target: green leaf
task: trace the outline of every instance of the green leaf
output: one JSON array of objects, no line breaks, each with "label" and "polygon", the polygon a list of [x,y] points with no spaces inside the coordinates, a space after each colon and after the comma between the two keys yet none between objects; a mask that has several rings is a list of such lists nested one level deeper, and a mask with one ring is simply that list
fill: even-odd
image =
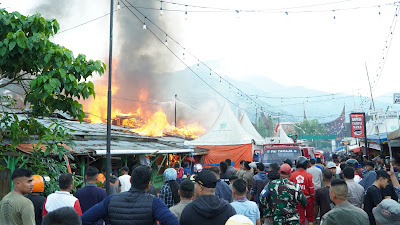
[{"label": "green leaf", "polygon": [[44,58],[45,63],[48,63],[50,61],[51,55],[52,54],[47,54]]},{"label": "green leaf", "polygon": [[57,85],[57,79],[53,78],[51,79],[50,79],[49,83],[52,88],[54,89]]},{"label": "green leaf", "polygon": [[72,83],[75,79],[75,77],[71,74],[69,74],[69,78]]},{"label": "green leaf", "polygon": [[13,50],[16,44],[16,42],[15,41],[11,41],[9,45],[9,51]]},{"label": "green leaf", "polygon": [[17,43],[20,48],[25,49],[26,47],[25,41],[23,36],[22,38],[21,36],[17,38]]},{"label": "green leaf", "polygon": [[66,71],[62,68],[59,69],[60,75],[61,78],[65,78],[66,76]]},{"label": "green leaf", "polygon": [[1,57],[2,57],[6,54],[7,50],[5,46],[4,46],[0,48],[0,53]]}]

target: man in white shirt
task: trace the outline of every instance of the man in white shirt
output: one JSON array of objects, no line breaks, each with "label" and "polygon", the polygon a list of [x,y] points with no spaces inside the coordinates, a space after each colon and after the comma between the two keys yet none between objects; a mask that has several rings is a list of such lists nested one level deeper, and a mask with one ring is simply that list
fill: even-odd
[{"label": "man in white shirt", "polygon": [[322,180],[323,180],[322,175],[322,173],[321,169],[320,169],[315,166],[316,161],[313,157],[310,161],[311,167],[306,170],[307,172],[311,174],[313,178],[312,179],[314,185],[314,189],[317,190],[319,188],[321,188]]},{"label": "man in white shirt", "polygon": [[121,188],[121,192],[124,192],[130,190],[131,186],[131,180],[130,182],[131,177],[132,176],[128,175],[129,171],[129,168],[126,166],[124,166],[121,170],[122,175],[118,178],[120,182]]}]

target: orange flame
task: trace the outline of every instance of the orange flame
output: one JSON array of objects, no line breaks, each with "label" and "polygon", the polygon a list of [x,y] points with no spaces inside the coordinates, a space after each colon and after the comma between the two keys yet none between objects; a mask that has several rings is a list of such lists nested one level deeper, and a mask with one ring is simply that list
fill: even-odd
[{"label": "orange flame", "polygon": [[[165,134],[175,134],[187,137],[195,138],[205,133],[205,129],[196,123],[187,125],[182,121],[178,122],[178,128],[168,123],[166,115],[161,108],[157,108],[155,113],[153,113],[149,106],[143,108],[144,104],[136,105],[132,105],[132,107],[137,109],[133,112],[122,112],[122,110],[115,107],[115,100],[113,99],[113,108],[111,113],[111,117],[117,125],[121,125],[134,128],[130,131],[147,136],[162,136]],[[96,84],[95,86],[96,98],[92,99],[87,103],[85,108],[89,113],[87,120],[93,123],[106,123],[107,113],[107,85]],[[148,93],[145,89],[139,90],[139,101],[147,101]],[[112,85],[113,95],[118,92],[119,87],[116,85]]]}]

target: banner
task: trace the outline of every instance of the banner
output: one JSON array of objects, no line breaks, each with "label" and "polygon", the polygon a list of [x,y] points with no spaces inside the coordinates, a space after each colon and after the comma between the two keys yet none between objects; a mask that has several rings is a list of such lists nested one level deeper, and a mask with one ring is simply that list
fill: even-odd
[{"label": "banner", "polygon": [[352,137],[364,137],[364,114],[360,113],[353,113],[351,114],[350,115],[350,122]]}]

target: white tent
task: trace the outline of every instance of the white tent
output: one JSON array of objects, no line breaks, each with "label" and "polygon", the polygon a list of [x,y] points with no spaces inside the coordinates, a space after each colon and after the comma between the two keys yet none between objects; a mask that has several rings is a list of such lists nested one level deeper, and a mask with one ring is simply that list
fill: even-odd
[{"label": "white tent", "polygon": [[257,144],[262,145],[260,144],[264,144],[265,140],[264,139],[258,132],[253,125],[245,112],[241,114],[240,122],[241,126],[245,129],[244,130],[252,136],[256,143]]},{"label": "white tent", "polygon": [[253,142],[254,137],[247,132],[242,126],[237,119],[228,103],[225,103],[220,113],[212,127],[207,133],[194,140],[190,141],[185,141],[184,144],[189,146],[212,145],[227,145],[248,144]]},{"label": "white tent", "polygon": [[203,157],[203,162],[206,164],[216,164],[228,158],[235,162],[234,167],[239,168],[241,160],[252,161],[253,159],[253,147],[255,142],[254,137],[245,130],[239,122],[229,105],[226,101],[218,117],[212,127],[207,133],[192,141],[185,141],[184,144],[190,146],[194,146],[209,149],[209,153]]}]

